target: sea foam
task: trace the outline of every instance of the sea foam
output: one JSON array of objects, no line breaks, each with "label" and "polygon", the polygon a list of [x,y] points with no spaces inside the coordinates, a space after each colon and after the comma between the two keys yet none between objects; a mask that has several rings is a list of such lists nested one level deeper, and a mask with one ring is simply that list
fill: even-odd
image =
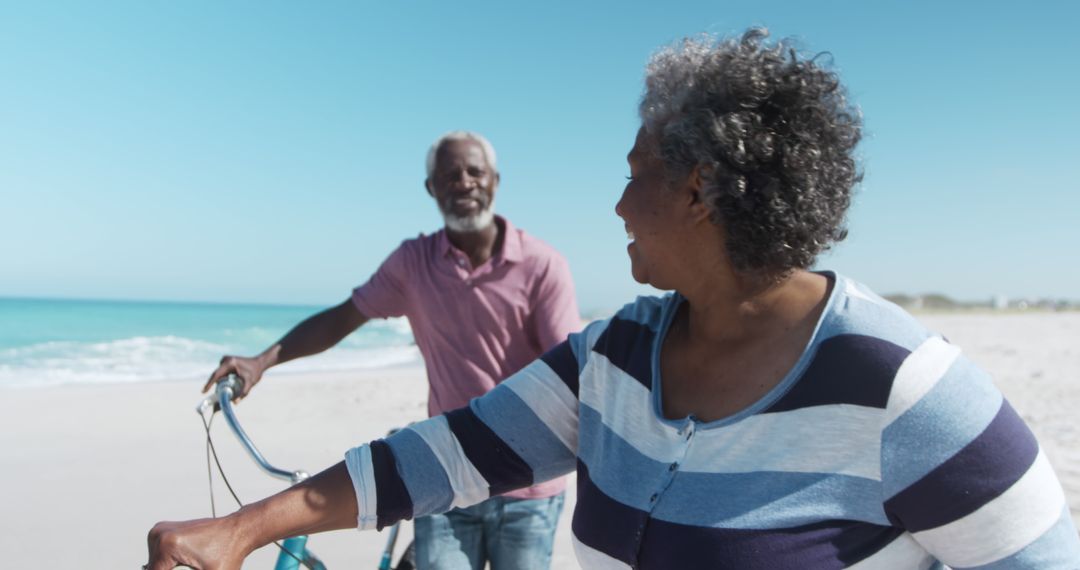
[{"label": "sea foam", "polygon": [[[119,383],[172,380],[191,381],[208,377],[224,354],[253,355],[272,344],[297,323],[318,309],[305,307],[30,300],[0,299],[0,387],[27,387],[64,384]],[[281,372],[292,373],[386,367],[420,362],[420,357],[406,319],[373,320],[324,353],[281,365]]]}]

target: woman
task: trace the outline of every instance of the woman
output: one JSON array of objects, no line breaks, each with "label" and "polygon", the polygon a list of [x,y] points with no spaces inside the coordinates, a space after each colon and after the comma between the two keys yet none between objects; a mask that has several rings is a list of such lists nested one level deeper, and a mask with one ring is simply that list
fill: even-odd
[{"label": "woman", "polygon": [[631,177],[615,211],[626,223],[634,279],[674,293],[661,298],[640,298],[606,322],[594,323],[469,406],[348,452],[345,461],[302,484],[222,519],[158,524],[150,534],[151,567],[239,568],[243,556],[272,539],[357,525],[366,529],[472,502],[577,469],[578,497],[573,523],[576,553],[584,568],[799,568],[1077,567],[1080,545],[1060,486],[1031,433],[988,379],[941,337],[928,332],[901,310],[840,275],[807,271],[819,253],[844,237],[843,219],[859,174],[852,156],[860,135],[860,114],[849,106],[835,74],[753,29],[737,41],[694,41],[657,53],[648,66],[639,133],[628,157]]}]

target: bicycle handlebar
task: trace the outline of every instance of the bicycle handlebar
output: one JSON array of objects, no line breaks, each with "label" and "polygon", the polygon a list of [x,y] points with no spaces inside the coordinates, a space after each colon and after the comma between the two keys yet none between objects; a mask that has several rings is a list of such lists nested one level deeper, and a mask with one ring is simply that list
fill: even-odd
[{"label": "bicycle handlebar", "polygon": [[230,428],[255,462],[262,470],[272,476],[289,481],[294,485],[308,478],[309,474],[301,470],[289,471],[271,465],[256,448],[241,426],[235,414],[232,401],[236,388],[243,383],[243,379],[231,374],[224,379],[217,382],[215,389],[200,402],[195,411],[205,418],[207,410],[212,414],[220,408]]}]

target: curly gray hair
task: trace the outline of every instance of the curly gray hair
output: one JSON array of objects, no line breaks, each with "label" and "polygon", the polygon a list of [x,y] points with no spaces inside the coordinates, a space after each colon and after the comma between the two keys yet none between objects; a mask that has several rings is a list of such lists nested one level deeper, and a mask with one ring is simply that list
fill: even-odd
[{"label": "curly gray hair", "polygon": [[853,154],[861,135],[861,116],[857,108],[849,105],[837,75],[821,66],[818,57],[803,59],[785,42],[766,44],[767,29],[750,29],[739,39],[719,41],[709,37],[684,40],[681,44],[656,52],[647,67],[640,114],[655,153],[663,161],[669,180],[674,181],[698,168],[704,183],[704,199],[712,211],[711,220],[725,231],[727,251],[736,270],[776,275],[811,266],[818,255],[846,236],[844,220],[854,186],[862,179]]}]

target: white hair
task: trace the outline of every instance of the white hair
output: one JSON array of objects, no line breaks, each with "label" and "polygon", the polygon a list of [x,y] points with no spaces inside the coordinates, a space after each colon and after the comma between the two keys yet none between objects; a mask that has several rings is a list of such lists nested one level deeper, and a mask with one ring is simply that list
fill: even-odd
[{"label": "white hair", "polygon": [[478,133],[460,130],[456,130],[447,133],[438,138],[430,147],[426,159],[426,168],[427,178],[430,179],[435,170],[437,153],[441,146],[447,142],[454,141],[473,141],[480,145],[490,168],[497,171],[496,164],[496,154],[494,149],[490,142],[484,137]]}]

